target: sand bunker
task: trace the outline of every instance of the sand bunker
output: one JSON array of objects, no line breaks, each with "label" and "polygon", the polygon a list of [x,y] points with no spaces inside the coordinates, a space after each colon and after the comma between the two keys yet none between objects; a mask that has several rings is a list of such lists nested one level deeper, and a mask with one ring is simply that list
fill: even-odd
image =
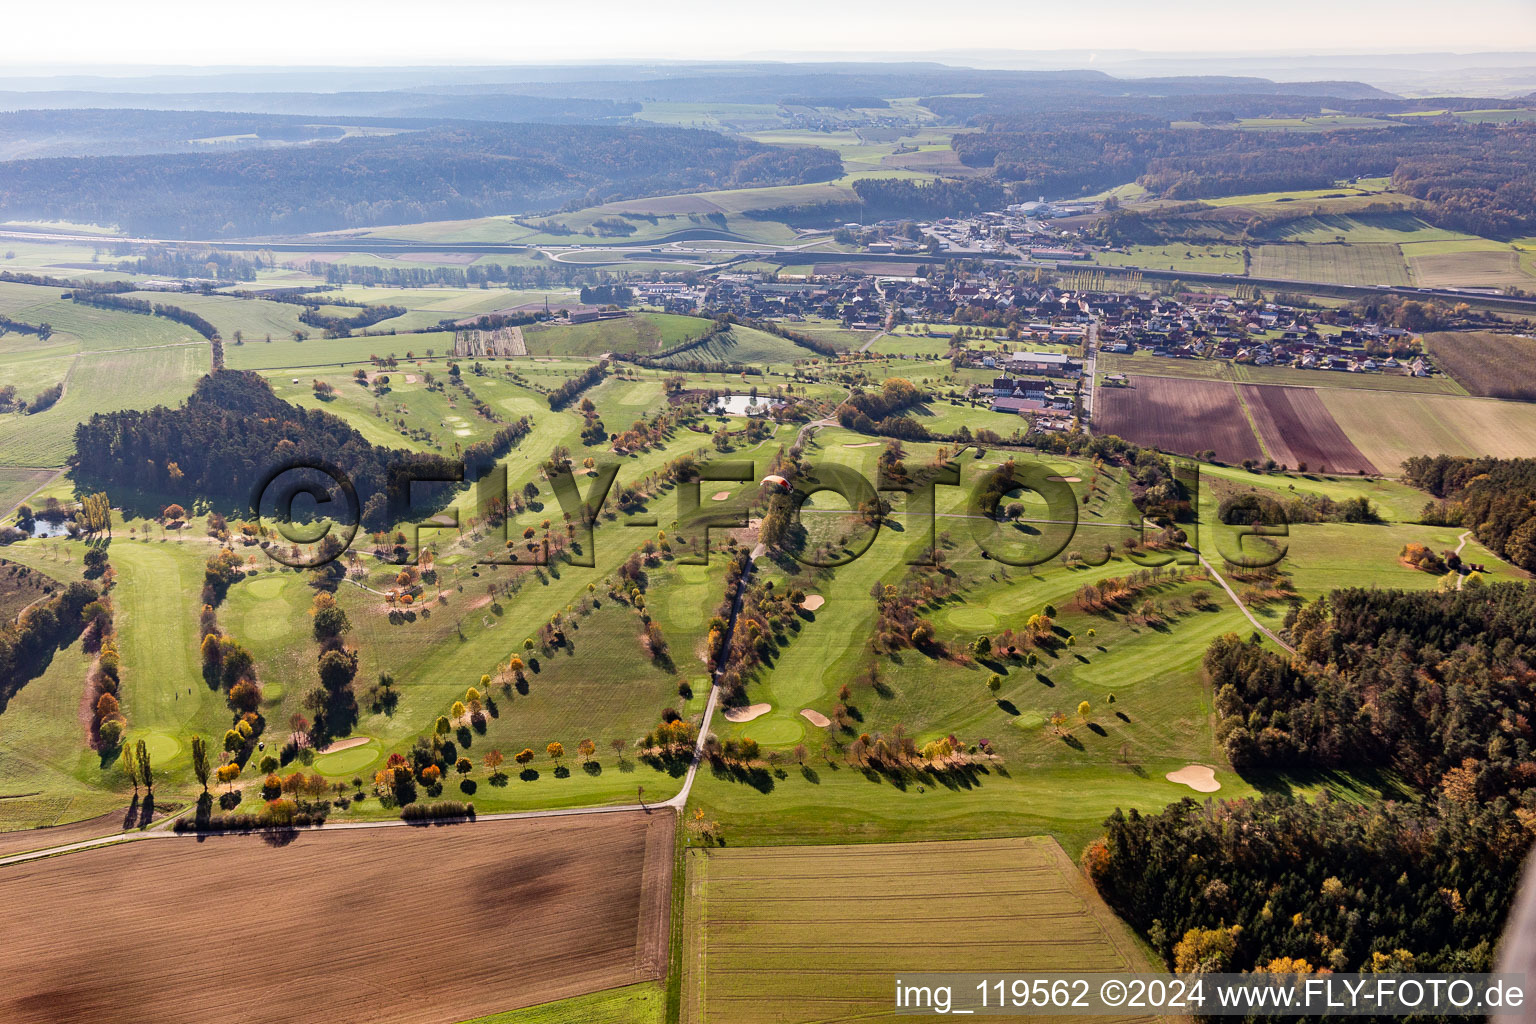
[{"label": "sand bunker", "polygon": [[877,447],[881,445],[881,442],[875,441],[870,442],[856,443],[848,443],[844,444],[844,448],[858,448]]},{"label": "sand bunker", "polygon": [[1214,770],[1207,766],[1192,764],[1173,772],[1167,773],[1165,777],[1168,781],[1184,785],[1198,792],[1214,792],[1220,789],[1220,783],[1216,781]]},{"label": "sand bunker", "polygon": [[1047,479],[1052,482],[1061,482],[1074,483],[1081,482],[1081,478],[1077,476],[1049,476]]},{"label": "sand bunker", "polygon": [[749,722],[765,714],[771,710],[771,705],[766,703],[759,703],[743,708],[729,708],[724,711],[724,717],[729,721],[735,723]]},{"label": "sand bunker", "polygon": [[406,374],[404,379],[407,384],[414,384],[418,382],[417,376],[413,374]]},{"label": "sand bunker", "polygon": [[370,737],[357,736],[331,742],[316,753],[323,755],[334,753],[363,745],[370,742]]},{"label": "sand bunker", "polygon": [[711,496],[711,500],[716,501],[722,501],[727,500],[730,496],[730,491],[719,491]]},{"label": "sand bunker", "polygon": [[812,724],[820,728],[824,728],[830,725],[830,720],[825,715],[810,709],[802,709],[800,714]]},{"label": "sand bunker", "polygon": [[801,603],[800,607],[808,611],[815,611],[824,605],[825,599],[820,595],[808,595]]}]

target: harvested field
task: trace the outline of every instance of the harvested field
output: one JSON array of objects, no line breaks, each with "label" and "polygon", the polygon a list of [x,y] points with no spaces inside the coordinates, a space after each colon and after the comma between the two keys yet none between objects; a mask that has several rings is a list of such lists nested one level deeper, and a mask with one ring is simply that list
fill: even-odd
[{"label": "harvested field", "polygon": [[1441,332],[1426,335],[1424,339],[1428,351],[1436,365],[1442,368],[1473,395],[1522,401],[1536,401],[1536,339],[1486,332]]},{"label": "harvested field", "polygon": [[1262,452],[1232,384],[1220,381],[1159,377],[1132,376],[1129,388],[1106,388],[1097,392],[1100,405],[1095,424],[1095,432],[1113,434],[1140,444],[1189,455],[1212,449],[1219,460],[1232,463],[1262,458]]},{"label": "harvested field", "polygon": [[1370,461],[1387,473],[1397,474],[1403,461],[1417,454],[1486,455],[1503,458],[1529,457],[1536,448],[1536,404],[1487,399],[1328,389],[1318,394],[1344,432]]},{"label": "harvested field", "polygon": [[[111,1020],[170,1024],[228,1018],[325,1022],[375,1022],[383,1004],[391,1021],[442,1024],[661,977],[666,971],[674,815],[638,812],[435,827],[303,832],[285,846],[252,835],[154,839],[0,869],[0,929],[8,938],[0,957],[9,984],[0,996],[0,1018],[12,1023]],[[238,951],[208,959],[231,934],[233,908],[238,908]],[[401,866],[433,864],[431,878]]]},{"label": "harvested field", "polygon": [[1411,284],[1401,251],[1395,243],[1289,244],[1264,245],[1255,250],[1251,274],[1255,277],[1360,286]]},{"label": "harvested field", "polygon": [[1523,270],[1517,253],[1509,250],[1439,253],[1410,257],[1409,264],[1415,281],[1420,287],[1437,288],[1452,288],[1465,287],[1498,288],[1511,287],[1529,289],[1536,285],[1536,278]]},{"label": "harvested field", "polygon": [[1239,387],[1270,458],[1294,469],[1304,464],[1312,471],[1328,473],[1365,473],[1375,475],[1378,471],[1349,439],[1318,396],[1315,389],[1244,384]]},{"label": "harvested field", "polygon": [[[903,972],[1015,970],[1141,971],[1151,969],[1125,927],[1102,902],[1052,838],[1036,838],[808,847],[727,848],[689,851],[682,1021],[691,1023],[776,1024],[786,1021],[849,1021],[890,1015],[892,977]],[[952,927],[916,927],[921,921],[948,921]]]}]

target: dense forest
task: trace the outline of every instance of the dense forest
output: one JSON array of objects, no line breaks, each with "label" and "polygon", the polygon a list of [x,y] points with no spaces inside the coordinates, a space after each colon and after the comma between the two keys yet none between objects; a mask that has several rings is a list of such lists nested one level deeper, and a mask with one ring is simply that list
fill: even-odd
[{"label": "dense forest", "polygon": [[1290,625],[1298,656],[1291,660],[1230,634],[1216,641],[1204,656],[1226,752],[1239,771],[1329,769],[1382,772],[1410,791],[1411,800],[1371,807],[1279,797],[1198,806],[1187,800],[1155,816],[1115,813],[1106,837],[1088,850],[1087,863],[1103,894],[1179,969],[1255,969],[1283,957],[1303,959],[1312,967],[1354,971],[1382,966],[1377,956],[1424,970],[1486,970],[1536,824],[1536,762],[1531,721],[1536,645],[1536,587],[1509,583],[1445,593],[1345,589],[1299,610]]},{"label": "dense forest", "polygon": [[[157,494],[194,495],[244,509],[259,497],[254,490],[280,468],[334,464],[347,474],[356,491],[364,527],[374,531],[390,524],[391,483],[396,485],[396,508],[417,515],[434,508],[450,493],[446,485],[414,485],[407,503],[394,474],[405,470],[419,477],[452,479],[458,463],[445,457],[374,446],[342,420],[326,412],[295,407],[277,398],[262,377],[250,372],[222,371],[205,376],[182,407],[96,414],[76,428],[76,451],[70,462],[80,478]],[[525,417],[501,428],[490,441],[470,445],[462,455],[471,480],[525,436],[530,426]],[[303,475],[333,493],[334,484],[324,476]]]},{"label": "dense forest", "polygon": [[1238,194],[1297,189],[1329,189],[1339,181],[1364,176],[1390,176],[1397,191],[1429,203],[1423,214],[1439,226],[1497,237],[1536,231],[1536,125],[1436,124],[1312,133],[1241,131],[1149,125],[1056,126],[997,118],[984,131],[957,135],[952,144],[963,162],[1017,184],[1024,194],[1076,195],[1134,180],[1163,198],[1192,200]]},{"label": "dense forest", "polygon": [[1505,460],[1483,457],[1473,458],[1442,455],[1413,457],[1404,463],[1404,480],[1438,498],[1423,510],[1425,522],[1469,527],[1480,542],[1499,555],[1528,571],[1536,572],[1536,459]]},{"label": "dense forest", "polygon": [[0,213],[9,218],[62,220],[117,225],[129,233],[177,237],[223,237],[326,230],[520,212],[566,204],[586,205],[651,193],[789,184],[827,180],[842,174],[836,153],[813,147],[772,147],[711,132],[678,128],[482,123],[344,140],[326,145],[188,155],[70,158],[13,161],[0,166]]}]

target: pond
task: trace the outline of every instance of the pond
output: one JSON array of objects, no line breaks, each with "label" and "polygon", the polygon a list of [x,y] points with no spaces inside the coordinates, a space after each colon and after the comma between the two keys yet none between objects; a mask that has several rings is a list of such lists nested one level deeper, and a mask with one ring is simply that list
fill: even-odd
[{"label": "pond", "polygon": [[733,394],[716,397],[706,408],[707,412],[750,416],[767,415],[774,401],[769,396],[763,395],[753,396],[749,394]]},{"label": "pond", "polygon": [[40,517],[33,519],[28,535],[34,538],[44,538],[68,536],[69,530],[69,520],[56,521],[46,520]]}]

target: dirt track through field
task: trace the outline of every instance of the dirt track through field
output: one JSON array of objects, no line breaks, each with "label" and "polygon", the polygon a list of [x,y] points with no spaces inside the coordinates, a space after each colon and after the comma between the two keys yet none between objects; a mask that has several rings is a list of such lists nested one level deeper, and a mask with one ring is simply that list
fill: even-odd
[{"label": "dirt track through field", "polygon": [[660,810],[453,826],[300,833],[285,847],[253,835],[133,843],[10,867],[0,874],[0,970],[10,982],[0,994],[0,1021],[17,1022],[115,1021],[173,1024],[218,1020],[443,1024],[663,976],[666,970],[674,814]]},{"label": "dirt track through field", "polygon": [[1379,471],[1349,439],[1322,401],[1315,389],[1244,384],[1239,386],[1270,457],[1293,469],[1304,463],[1310,471],[1353,474],[1361,471],[1374,475]]}]

